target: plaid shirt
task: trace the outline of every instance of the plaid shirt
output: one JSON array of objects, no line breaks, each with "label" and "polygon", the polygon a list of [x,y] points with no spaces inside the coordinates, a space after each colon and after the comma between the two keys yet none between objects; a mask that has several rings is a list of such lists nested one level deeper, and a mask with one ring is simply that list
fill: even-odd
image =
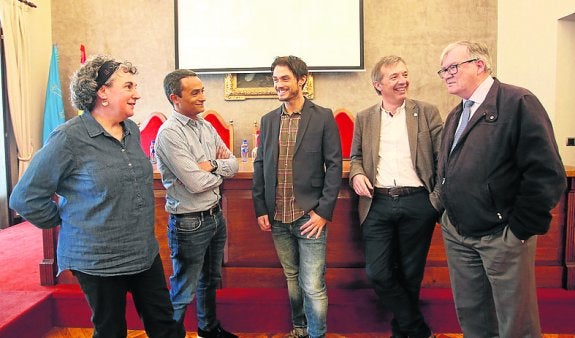
[{"label": "plaid shirt", "polygon": [[283,107],[282,111],[279,138],[279,151],[276,194],[276,206],[274,219],[283,223],[290,223],[295,221],[306,213],[298,206],[295,200],[293,188],[293,174],[292,167],[295,143],[300,119],[301,119],[301,112],[294,112],[288,115]]}]

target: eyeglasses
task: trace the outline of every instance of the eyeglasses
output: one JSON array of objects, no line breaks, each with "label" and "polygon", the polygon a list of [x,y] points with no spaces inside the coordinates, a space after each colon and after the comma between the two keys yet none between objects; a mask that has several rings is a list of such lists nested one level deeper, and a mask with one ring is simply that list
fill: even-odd
[{"label": "eyeglasses", "polygon": [[449,67],[441,68],[437,73],[441,79],[442,78],[443,78],[446,73],[453,75],[457,74],[458,70],[458,67],[463,64],[474,62],[478,61],[480,59],[476,58],[473,58],[475,59],[472,59],[448,66]]}]

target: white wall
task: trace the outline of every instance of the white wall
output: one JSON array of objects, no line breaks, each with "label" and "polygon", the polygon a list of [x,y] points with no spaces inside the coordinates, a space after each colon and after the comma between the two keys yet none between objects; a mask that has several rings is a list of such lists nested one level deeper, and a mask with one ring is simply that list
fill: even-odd
[{"label": "white wall", "polygon": [[563,19],[559,21],[558,28],[557,68],[556,71],[557,76],[556,87],[556,103],[555,132],[563,158],[565,164],[575,165],[575,146],[567,147],[566,144],[567,137],[575,137],[575,93],[575,14],[571,14],[568,18]]},{"label": "white wall", "polygon": [[499,0],[498,5],[497,76],[501,81],[521,86],[531,90],[541,101],[547,110],[554,126],[557,141],[565,164],[575,165],[575,147],[566,147],[566,137],[575,137],[575,124],[573,117],[575,110],[575,105],[569,103],[575,89],[575,84],[572,76],[565,75],[575,72],[574,46],[575,34],[572,23],[566,17],[575,13],[575,0]]}]

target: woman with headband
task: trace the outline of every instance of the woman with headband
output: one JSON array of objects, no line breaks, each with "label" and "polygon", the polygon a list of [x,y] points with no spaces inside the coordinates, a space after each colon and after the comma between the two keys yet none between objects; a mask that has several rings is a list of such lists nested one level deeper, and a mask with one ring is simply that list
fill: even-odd
[{"label": "woman with headband", "polygon": [[93,337],[126,337],[127,327],[125,316],[127,291],[131,293],[138,313],[149,337],[177,337],[177,324],[172,318],[172,310],[157,241],[154,234],[154,199],[152,187],[152,166],[140,147],[140,136],[138,126],[128,118],[134,115],[135,102],[140,98],[135,77],[137,70],[130,63],[117,61],[107,56],[95,56],[78,69],[72,77],[70,87],[72,104],[85,112],[60,126],[51,134],[46,144],[35,156],[10,197],[10,206],[35,226],[45,229],[60,226],[57,252],[58,274],[69,269],[77,279],[92,311]]}]

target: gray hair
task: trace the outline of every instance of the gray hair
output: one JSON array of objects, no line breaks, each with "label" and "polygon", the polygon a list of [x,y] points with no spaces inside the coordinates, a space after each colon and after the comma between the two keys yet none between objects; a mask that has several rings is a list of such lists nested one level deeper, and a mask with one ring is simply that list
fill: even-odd
[{"label": "gray hair", "polygon": [[[71,103],[78,109],[89,112],[94,108],[97,97],[97,93],[100,88],[97,83],[98,72],[104,63],[111,61],[119,62],[116,71],[120,70],[126,73],[137,74],[137,69],[128,62],[120,62],[109,56],[100,55],[96,55],[91,57],[72,75],[70,83]],[[102,85],[109,86],[114,79],[114,74]]]},{"label": "gray hair", "polygon": [[[388,67],[396,64],[400,62],[406,65],[406,63],[401,57],[394,55],[389,55],[384,57],[383,57],[376,63],[372,69],[371,74],[372,84],[376,82],[380,82],[382,80],[383,76],[380,69],[384,66]],[[374,87],[375,90],[378,95],[381,95],[381,91]]]},{"label": "gray hair", "polygon": [[456,42],[450,44],[445,48],[441,54],[440,60],[440,64],[442,63],[446,55],[454,49],[461,46],[466,48],[471,58],[476,59],[482,60],[485,64],[485,69],[488,74],[492,74],[491,58],[489,54],[489,50],[485,44],[477,42],[473,42],[465,40],[460,41]]},{"label": "gray hair", "polygon": [[169,102],[173,107],[173,103],[170,98],[170,94],[174,94],[180,97],[182,96],[182,90],[181,79],[189,77],[199,77],[194,71],[187,69],[178,69],[166,75],[163,82],[164,90],[166,96]]}]

